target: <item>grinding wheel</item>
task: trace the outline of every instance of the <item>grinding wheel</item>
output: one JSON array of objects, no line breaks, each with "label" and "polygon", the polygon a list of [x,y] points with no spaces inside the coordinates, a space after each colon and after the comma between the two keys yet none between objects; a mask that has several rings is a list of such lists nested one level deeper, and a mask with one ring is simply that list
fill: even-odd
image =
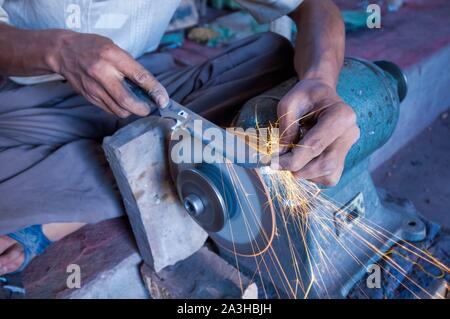
[{"label": "grinding wheel", "polygon": [[[169,148],[170,168],[172,177],[176,185],[179,197],[190,216],[203,228],[207,231],[214,242],[237,255],[250,256],[258,255],[269,249],[275,233],[275,212],[270,200],[268,191],[257,170],[245,168],[225,161],[220,154],[216,154],[216,163],[182,163],[180,154],[173,152],[175,144],[184,143],[186,147],[192,147],[191,139],[181,139],[181,141],[172,141]],[[208,148],[200,140],[193,138],[195,150]]]}]

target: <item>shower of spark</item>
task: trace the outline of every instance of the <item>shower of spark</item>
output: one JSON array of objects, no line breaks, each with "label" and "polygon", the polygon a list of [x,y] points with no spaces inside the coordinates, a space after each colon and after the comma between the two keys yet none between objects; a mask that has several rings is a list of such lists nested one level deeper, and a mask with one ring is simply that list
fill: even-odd
[{"label": "shower of spark", "polygon": [[[327,293],[324,277],[332,273],[346,274],[350,280],[351,275],[334,262],[333,257],[328,255],[324,246],[330,243],[339,246],[351,258],[363,268],[367,267],[367,260],[373,260],[373,255],[379,261],[383,261],[391,270],[382,268],[388,274],[416,298],[423,296],[431,298],[446,298],[442,295],[432,295],[413,278],[409,277],[406,270],[392,258],[393,249],[380,249],[387,241],[393,238],[397,241],[396,246],[410,256],[414,256],[417,261],[413,261],[400,253],[394,253],[415,264],[421,261],[435,267],[441,273],[436,276],[419,267],[427,275],[437,278],[444,278],[450,271],[448,267],[430,254],[411,243],[403,241],[394,234],[365,218],[358,218],[350,223],[333,217],[336,212],[351,216],[341,205],[326,197],[318,186],[309,181],[296,179],[291,172],[275,170],[266,167],[260,169],[260,175],[270,194],[269,202],[276,208],[279,219],[276,236],[282,234],[286,236],[290,259],[295,275],[295,281],[289,278],[278,253],[271,246],[264,255],[255,256],[256,270],[253,277],[258,277],[262,286],[263,293],[267,298],[268,294],[264,278],[271,283],[278,297],[299,298],[308,298],[313,289],[320,289],[326,292],[324,297],[331,297]],[[263,152],[274,152],[280,148],[280,138],[278,134],[263,140],[266,146],[261,149],[261,143],[252,146]],[[244,191],[232,164],[227,165],[236,192]],[[295,243],[290,237],[292,227],[297,231],[297,235],[301,238],[301,244]],[[336,234],[336,228],[342,229],[351,240],[344,240]],[[403,276],[403,280],[397,279],[391,271],[394,270]],[[421,292],[421,296],[410,289],[411,285]],[[257,214],[245,218],[257,220]],[[270,132],[279,125],[275,125],[268,127]],[[362,254],[365,255],[366,261],[360,260]],[[254,252],[258,251],[259,247],[254,247]],[[239,262],[236,256],[236,262],[239,269]],[[299,256],[306,256],[305,261]],[[255,140],[254,136],[249,140]]]}]

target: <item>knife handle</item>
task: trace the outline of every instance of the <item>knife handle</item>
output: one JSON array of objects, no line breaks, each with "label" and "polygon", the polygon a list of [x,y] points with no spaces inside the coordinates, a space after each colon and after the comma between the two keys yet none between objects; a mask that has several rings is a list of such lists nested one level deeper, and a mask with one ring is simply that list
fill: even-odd
[{"label": "knife handle", "polygon": [[147,105],[151,113],[159,108],[158,107],[157,105],[147,93],[146,91],[127,78],[124,78],[124,82],[125,86],[130,92],[132,94],[138,99],[143,102]]}]

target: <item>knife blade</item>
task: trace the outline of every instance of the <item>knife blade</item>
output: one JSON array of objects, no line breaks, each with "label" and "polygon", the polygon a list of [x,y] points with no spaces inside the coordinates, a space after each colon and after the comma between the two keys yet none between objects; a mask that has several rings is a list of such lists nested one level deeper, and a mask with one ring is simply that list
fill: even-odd
[{"label": "knife blade", "polygon": [[[232,163],[247,168],[252,169],[271,165],[271,159],[270,155],[259,152],[257,148],[247,143],[245,139],[227,130],[220,127],[171,99],[166,107],[158,107],[145,91],[126,78],[125,82],[127,86],[134,95],[142,101],[146,103],[151,111],[158,110],[161,117],[175,120],[176,124],[172,128],[172,130],[182,129],[188,131],[191,136],[201,141],[205,145],[213,146],[215,151],[221,154]],[[209,130],[220,134],[222,143],[217,143],[215,134],[204,134]]]}]

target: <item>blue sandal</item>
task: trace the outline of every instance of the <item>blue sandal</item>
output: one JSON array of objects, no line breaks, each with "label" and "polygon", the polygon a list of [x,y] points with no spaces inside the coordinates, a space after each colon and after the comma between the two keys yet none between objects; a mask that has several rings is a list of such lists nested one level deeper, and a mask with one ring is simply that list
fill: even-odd
[{"label": "blue sandal", "polygon": [[7,235],[9,237],[13,239],[19,243],[23,247],[24,253],[24,260],[20,267],[17,270],[10,274],[18,273],[25,269],[26,267],[34,257],[43,253],[48,247],[52,243],[45,235],[42,230],[42,225],[34,225],[23,229]]}]

